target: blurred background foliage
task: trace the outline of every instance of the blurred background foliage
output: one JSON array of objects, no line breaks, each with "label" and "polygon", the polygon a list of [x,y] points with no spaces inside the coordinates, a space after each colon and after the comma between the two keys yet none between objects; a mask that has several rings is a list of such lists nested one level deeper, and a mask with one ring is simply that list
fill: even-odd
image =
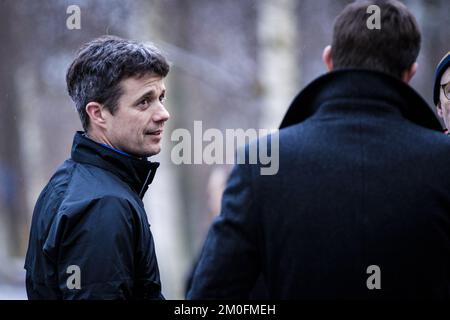
[{"label": "blurred background foliage", "polygon": [[[276,128],[293,97],[313,79],[326,71],[321,59],[323,48],[331,42],[332,25],[335,17],[349,1],[339,0],[128,0],[37,0],[0,0],[0,299],[25,299],[23,261],[27,246],[29,228],[34,204],[41,190],[60,163],[69,156],[74,131],[81,130],[79,118],[65,88],[65,73],[81,44],[101,35],[110,34],[154,43],[167,55],[173,67],[165,83],[169,91],[167,104],[171,117],[168,123],[162,153],[155,158],[161,166],[145,198],[145,203],[154,235],[165,297],[171,299],[183,299],[186,280],[199,253],[211,220],[219,211],[221,194],[230,167],[226,165],[174,165],[170,159],[170,150],[177,143],[170,141],[170,133],[177,128],[192,130],[194,121],[203,120],[203,129],[252,128]],[[411,85],[431,104],[434,68],[442,56],[449,50],[450,3],[446,0],[409,0],[404,2],[416,16],[423,33],[422,49],[418,60],[419,70]],[[81,10],[81,30],[68,30],[66,8],[77,4]]]}]

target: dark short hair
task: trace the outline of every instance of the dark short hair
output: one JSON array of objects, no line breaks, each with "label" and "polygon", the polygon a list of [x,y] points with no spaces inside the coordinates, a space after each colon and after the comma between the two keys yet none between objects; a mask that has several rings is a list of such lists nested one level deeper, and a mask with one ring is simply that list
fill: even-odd
[{"label": "dark short hair", "polygon": [[[387,73],[398,78],[416,61],[420,50],[421,34],[416,20],[410,11],[401,2],[394,0],[376,0],[372,1],[357,1],[350,4],[342,11],[336,19],[334,26],[332,45],[332,53],[334,68],[360,68],[379,71]],[[377,5],[380,9],[380,29],[369,29],[366,22],[370,16],[366,9],[371,5]]]},{"label": "dark short hair", "polygon": [[70,66],[66,75],[66,80],[68,92],[74,102],[82,123],[83,129],[87,132],[89,125],[89,119],[85,108],[88,103],[94,101],[103,104],[113,115],[118,106],[118,101],[122,94],[122,89],[120,85],[120,81],[131,77],[140,77],[146,74],[153,74],[165,77],[169,71],[169,65],[166,59],[156,48],[151,45],[147,45],[134,41],[128,40],[113,36],[103,36],[87,43],[80,48],[75,59]]}]

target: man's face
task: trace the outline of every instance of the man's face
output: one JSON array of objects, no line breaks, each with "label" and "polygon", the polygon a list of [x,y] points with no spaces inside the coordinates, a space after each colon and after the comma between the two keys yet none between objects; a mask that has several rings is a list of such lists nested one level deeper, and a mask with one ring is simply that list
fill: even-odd
[{"label": "man's face", "polygon": [[165,88],[162,77],[155,75],[150,74],[137,78],[128,78],[120,82],[122,90],[122,95],[119,100],[117,109],[113,115],[106,111],[106,130],[105,134],[111,145],[115,148],[138,157],[148,157],[159,153],[161,149],[161,143],[164,124],[169,118],[169,114],[163,104],[165,96]]},{"label": "man's face", "polygon": [[[438,114],[444,121],[445,125],[447,129],[450,129],[450,101],[447,99],[441,86],[440,91],[440,104],[437,109],[438,113]],[[450,82],[450,68],[448,68],[444,73],[441,79],[440,83],[441,85],[446,84]]]}]

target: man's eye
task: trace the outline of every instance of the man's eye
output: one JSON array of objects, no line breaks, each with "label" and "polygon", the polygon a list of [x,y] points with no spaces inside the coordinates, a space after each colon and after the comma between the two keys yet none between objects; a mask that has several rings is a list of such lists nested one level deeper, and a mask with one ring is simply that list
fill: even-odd
[{"label": "man's eye", "polygon": [[166,101],[166,96],[163,95],[159,97],[160,102],[163,103]]},{"label": "man's eye", "polygon": [[150,103],[150,99],[148,98],[144,98],[146,99],[141,100],[141,102],[139,102],[139,105],[148,105]]}]

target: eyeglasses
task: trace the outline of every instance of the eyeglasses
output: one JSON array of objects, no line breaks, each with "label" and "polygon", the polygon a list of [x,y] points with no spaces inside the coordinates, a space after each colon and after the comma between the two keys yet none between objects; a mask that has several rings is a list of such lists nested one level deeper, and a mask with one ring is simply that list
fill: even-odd
[{"label": "eyeglasses", "polygon": [[442,86],[441,87],[447,100],[450,100],[450,82],[449,82],[445,84],[440,85]]}]

